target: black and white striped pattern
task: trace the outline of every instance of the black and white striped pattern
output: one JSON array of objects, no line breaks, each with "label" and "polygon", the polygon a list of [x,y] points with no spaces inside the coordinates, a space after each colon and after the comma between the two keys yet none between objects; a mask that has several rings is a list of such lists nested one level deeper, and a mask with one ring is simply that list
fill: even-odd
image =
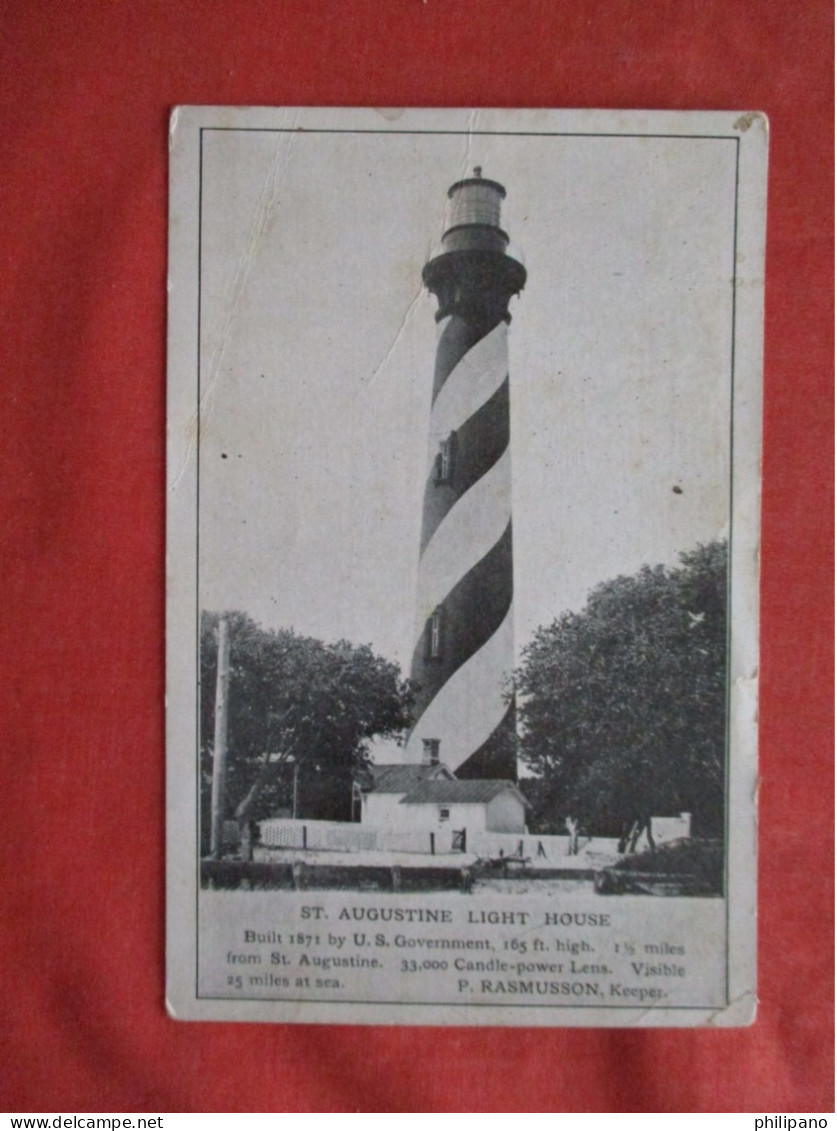
[{"label": "black and white striped pattern", "polygon": [[504,682],[513,667],[513,591],[511,481],[509,437],[508,315],[495,307],[492,315],[486,309],[441,311],[432,406],[419,571],[417,633],[411,676],[420,686],[414,727],[408,739],[407,756],[411,762],[426,759],[427,741],[439,740],[439,758],[461,777],[516,778],[514,747],[514,708],[504,698]]}]

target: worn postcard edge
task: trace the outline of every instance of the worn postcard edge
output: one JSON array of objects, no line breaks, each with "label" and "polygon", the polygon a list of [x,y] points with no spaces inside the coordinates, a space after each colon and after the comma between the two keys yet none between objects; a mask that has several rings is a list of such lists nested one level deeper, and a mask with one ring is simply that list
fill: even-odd
[{"label": "worn postcard edge", "polygon": [[[755,112],[462,111],[360,110],[180,107],[171,114],[168,297],[167,648],[166,702],[167,786],[167,1009],[173,1018],[320,1023],[561,1026],[739,1026],[753,1023],[756,1009],[756,847],[759,537],[767,119]],[[675,133],[688,136],[709,130],[738,139],[740,160],[736,244],[735,308],[734,471],[732,506],[736,515],[736,540],[731,549],[731,574],[736,599],[731,618],[730,734],[737,753],[729,768],[727,883],[729,1005],[717,1010],[670,1009],[662,1019],[653,1008],[630,1010],[557,1008],[533,1012],[510,1005],[479,1007],[329,1003],[202,1001],[195,995],[195,897],[196,793],[192,752],[196,741],[194,656],[184,656],[182,642],[194,637],[195,611],[196,442],[198,426],[190,390],[183,392],[195,367],[196,233],[194,224],[198,134],[201,126],[327,128],[338,118],[343,128],[493,130],[548,132]]]}]

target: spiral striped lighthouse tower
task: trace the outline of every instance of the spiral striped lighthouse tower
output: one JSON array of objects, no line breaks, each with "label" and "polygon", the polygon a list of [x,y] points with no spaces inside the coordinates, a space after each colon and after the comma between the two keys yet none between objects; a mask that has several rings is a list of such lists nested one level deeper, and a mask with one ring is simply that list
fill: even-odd
[{"label": "spiral striped lighthouse tower", "polygon": [[433,388],[420,551],[416,640],[410,676],[420,685],[406,754],[411,762],[442,762],[460,778],[516,778],[514,705],[505,701],[502,684],[513,668],[513,583],[508,349],[509,299],[523,289],[527,271],[509,251],[509,238],[499,225],[504,186],[484,178],[478,166],[472,175],[449,188],[447,223],[441,246],[423,269],[423,282],[437,298],[438,340]]}]

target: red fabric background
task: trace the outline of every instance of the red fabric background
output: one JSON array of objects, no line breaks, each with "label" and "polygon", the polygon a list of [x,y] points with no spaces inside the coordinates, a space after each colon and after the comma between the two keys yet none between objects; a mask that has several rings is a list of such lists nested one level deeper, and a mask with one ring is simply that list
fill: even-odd
[{"label": "red fabric background", "polygon": [[[825,1111],[832,1110],[832,948],[831,595],[832,31],[830,3],[783,0],[323,0],[109,3],[6,0],[0,33],[2,363],[3,567],[3,729],[4,790],[2,1103],[12,1111]],[[174,1023],[163,1010],[163,548],[167,113],[176,103],[758,109],[771,115],[771,158],[767,271],[761,714],[760,1014],[749,1031],[654,1031],[370,1029]]]}]

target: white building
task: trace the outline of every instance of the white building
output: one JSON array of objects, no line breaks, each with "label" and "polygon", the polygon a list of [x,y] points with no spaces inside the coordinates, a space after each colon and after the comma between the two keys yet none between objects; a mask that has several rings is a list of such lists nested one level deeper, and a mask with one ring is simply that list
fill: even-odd
[{"label": "white building", "polygon": [[390,764],[370,767],[372,785],[362,791],[361,822],[368,827],[402,833],[433,832],[441,834],[438,843],[445,843],[448,838],[457,838],[459,842],[485,832],[526,834],[525,813],[527,802],[513,781],[500,779],[477,779],[459,780],[443,763],[406,765]]},{"label": "white building", "polygon": [[369,787],[360,789],[361,803],[361,822],[366,825],[397,830],[403,826],[404,814],[399,807],[402,800],[419,784],[427,780],[454,780],[454,774],[443,764],[390,764],[371,765],[368,771],[371,778]]},{"label": "white building", "polygon": [[503,833],[526,833],[525,816],[526,800],[513,781],[501,779],[473,779],[463,780],[436,778],[420,782],[398,802],[402,812],[401,825],[404,829],[436,829],[467,830],[468,835],[488,832]]}]

